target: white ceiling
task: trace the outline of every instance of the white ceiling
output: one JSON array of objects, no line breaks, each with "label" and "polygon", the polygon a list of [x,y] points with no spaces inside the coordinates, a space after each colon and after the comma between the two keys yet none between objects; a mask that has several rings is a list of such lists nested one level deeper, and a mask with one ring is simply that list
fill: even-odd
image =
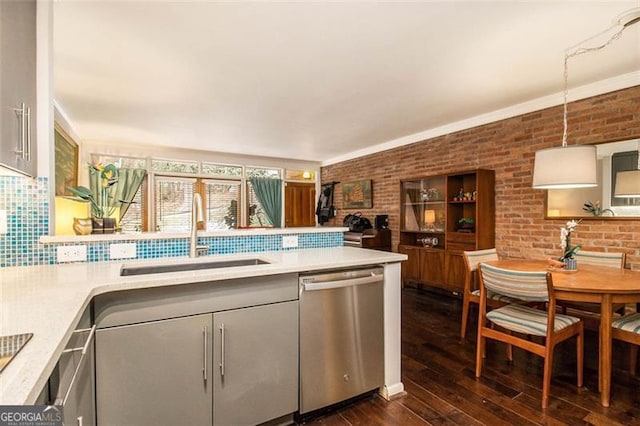
[{"label": "white ceiling", "polygon": [[[476,125],[485,117],[523,113],[529,106],[562,103],[564,50],[610,27],[621,13],[640,6],[640,1],[542,1],[316,2],[92,1],[57,0],[54,4],[54,72],[55,98],[81,140],[90,142],[174,146],[224,152],[330,162],[398,144],[417,141],[439,130]],[[569,88],[574,88],[612,78],[623,85],[640,84],[640,24],[635,24],[606,49],[572,58],[569,62]],[[595,45],[606,39],[612,31],[594,40]]]}]

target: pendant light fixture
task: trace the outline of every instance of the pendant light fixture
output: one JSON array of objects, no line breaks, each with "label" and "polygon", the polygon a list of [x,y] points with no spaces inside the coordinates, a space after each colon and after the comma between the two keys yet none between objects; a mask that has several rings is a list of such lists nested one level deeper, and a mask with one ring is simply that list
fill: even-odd
[{"label": "pendant light fixture", "polygon": [[614,197],[619,198],[640,198],[640,142],[638,142],[638,162],[636,170],[618,172],[616,175]]},{"label": "pendant light fixture", "polygon": [[[602,49],[621,36],[622,32],[629,26],[640,21],[640,8],[635,8],[626,12],[614,21],[614,25],[602,33],[592,37],[565,51],[564,66],[564,97],[562,146],[540,150],[535,153],[533,177],[533,189],[559,189],[597,187],[596,156],[596,147],[592,145],[581,145],[567,146],[568,62],[569,58],[585,53]],[[580,45],[614,28],[622,26],[610,39],[600,46],[588,48],[581,48]]]}]

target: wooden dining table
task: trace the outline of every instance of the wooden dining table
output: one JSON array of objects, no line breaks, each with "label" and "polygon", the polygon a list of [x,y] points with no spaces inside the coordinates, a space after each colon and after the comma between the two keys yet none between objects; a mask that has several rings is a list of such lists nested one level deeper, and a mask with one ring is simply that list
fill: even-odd
[{"label": "wooden dining table", "polygon": [[575,302],[591,302],[600,304],[599,353],[599,388],[601,395],[601,404],[605,407],[609,407],[610,402],[612,363],[612,335],[613,303],[640,303],[640,271],[635,271],[624,269],[579,264],[577,271],[567,271],[555,268],[550,269],[546,260],[525,260],[505,259],[486,263],[500,268],[523,271],[550,271],[552,275],[554,292],[556,299]]}]

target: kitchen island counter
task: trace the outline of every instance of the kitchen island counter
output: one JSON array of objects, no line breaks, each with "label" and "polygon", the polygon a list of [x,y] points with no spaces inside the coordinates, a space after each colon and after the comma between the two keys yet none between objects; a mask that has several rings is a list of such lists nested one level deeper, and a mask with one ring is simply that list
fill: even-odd
[{"label": "kitchen island counter", "polygon": [[[109,292],[207,282],[233,279],[380,264],[385,265],[385,385],[382,394],[387,397],[403,391],[400,375],[400,262],[407,257],[401,254],[347,247],[338,247],[209,256],[197,259],[169,258],[161,260],[66,264],[43,266],[0,268],[0,336],[33,332],[33,337],[0,374],[0,405],[17,405],[34,403],[52,371],[64,347],[85,309],[95,296]],[[250,259],[256,258],[270,263],[265,264],[132,276],[120,276],[120,269],[123,264],[129,265],[173,262]]]}]

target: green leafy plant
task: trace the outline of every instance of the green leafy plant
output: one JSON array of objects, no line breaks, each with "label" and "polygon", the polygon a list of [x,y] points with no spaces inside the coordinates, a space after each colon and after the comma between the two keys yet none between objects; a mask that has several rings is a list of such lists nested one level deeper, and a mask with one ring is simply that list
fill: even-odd
[{"label": "green leafy plant", "polygon": [[473,232],[475,223],[474,219],[465,217],[463,217],[458,220],[458,231],[461,232]]},{"label": "green leafy plant", "polygon": [[610,213],[612,216],[616,214],[610,209],[602,209],[600,205],[600,201],[599,200],[594,203],[591,201],[589,201],[583,205],[583,211],[584,211],[593,215],[594,216],[600,216],[604,214],[605,213]]},{"label": "green leafy plant", "polygon": [[69,191],[73,193],[76,197],[65,197],[79,202],[86,202],[90,204],[92,217],[101,218],[109,217],[114,213],[118,203],[123,203],[122,199],[117,203],[113,203],[110,193],[110,188],[118,181],[118,171],[115,165],[111,164],[104,165],[100,164],[89,164],[89,170],[99,174],[100,182],[100,187],[99,194],[94,193],[91,189],[80,185],[76,188],[68,188]]}]

